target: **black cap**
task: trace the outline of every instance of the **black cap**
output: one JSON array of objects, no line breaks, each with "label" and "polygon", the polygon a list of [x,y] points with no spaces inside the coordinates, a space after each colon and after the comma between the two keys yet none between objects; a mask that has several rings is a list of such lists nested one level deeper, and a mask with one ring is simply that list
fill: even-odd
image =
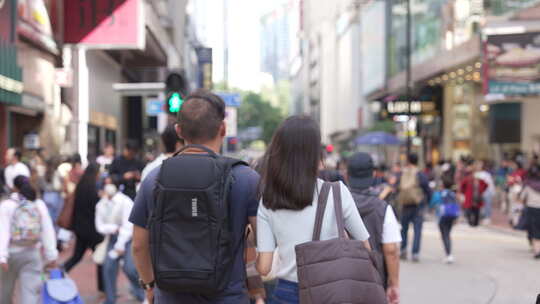
[{"label": "black cap", "polygon": [[374,164],[371,156],[367,153],[362,152],[358,152],[349,158],[348,163],[348,168],[349,184],[351,188],[363,189],[368,188],[373,185],[373,176]]}]

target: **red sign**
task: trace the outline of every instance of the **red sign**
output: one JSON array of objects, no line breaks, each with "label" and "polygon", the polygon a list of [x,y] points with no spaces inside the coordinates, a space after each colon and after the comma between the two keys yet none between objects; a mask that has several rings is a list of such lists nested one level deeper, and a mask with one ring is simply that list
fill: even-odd
[{"label": "red sign", "polygon": [[65,33],[64,39],[64,43],[82,44],[90,47],[110,49],[115,48],[131,48],[144,49],[145,26],[142,0],[71,0],[64,2]]}]

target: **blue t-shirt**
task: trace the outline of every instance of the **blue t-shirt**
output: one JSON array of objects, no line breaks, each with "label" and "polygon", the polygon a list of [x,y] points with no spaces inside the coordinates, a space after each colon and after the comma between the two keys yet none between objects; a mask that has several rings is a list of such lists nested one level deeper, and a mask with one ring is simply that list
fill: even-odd
[{"label": "blue t-shirt", "polygon": [[[257,186],[259,179],[259,175],[253,170],[246,166],[239,165],[233,168],[234,182],[229,196],[231,221],[233,225],[234,245],[236,256],[232,270],[231,279],[229,286],[223,295],[211,298],[197,295],[178,293],[172,293],[156,289],[155,296],[156,303],[165,304],[187,303],[220,304],[240,304],[249,303],[249,297],[245,286],[246,274],[244,258],[244,238],[246,227],[248,223],[248,217],[256,217],[258,208],[257,191]],[[133,224],[146,229],[149,216],[155,204],[154,195],[153,195],[160,168],[156,168],[148,174],[142,183],[136,197],[134,207],[129,219]]]}]

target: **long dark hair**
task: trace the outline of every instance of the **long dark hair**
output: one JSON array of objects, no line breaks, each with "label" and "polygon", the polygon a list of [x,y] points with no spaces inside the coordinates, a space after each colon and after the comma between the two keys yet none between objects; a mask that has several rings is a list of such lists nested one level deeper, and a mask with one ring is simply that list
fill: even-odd
[{"label": "long dark hair", "polygon": [[97,177],[99,173],[99,165],[95,163],[90,163],[85,170],[78,183],[76,187],[75,194],[76,197],[79,197],[79,195],[86,195],[92,192],[97,192]]},{"label": "long dark hair", "polygon": [[37,196],[36,190],[34,188],[31,184],[29,179],[24,176],[20,175],[15,178],[13,182],[14,186],[23,197],[30,201],[32,201],[36,200]]},{"label": "long dark hair", "polygon": [[284,121],[279,127],[275,133],[264,157],[259,188],[260,195],[266,208],[273,210],[283,209],[296,210],[301,210],[312,204],[317,179],[318,169],[321,157],[320,149],[321,143],[321,137],[318,124],[311,118],[304,116],[292,116]]}]

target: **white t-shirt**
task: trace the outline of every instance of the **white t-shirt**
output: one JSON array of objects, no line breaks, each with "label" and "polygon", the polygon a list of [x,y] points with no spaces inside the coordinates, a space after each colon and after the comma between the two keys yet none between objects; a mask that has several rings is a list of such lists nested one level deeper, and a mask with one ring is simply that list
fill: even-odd
[{"label": "white t-shirt", "polygon": [[4,173],[5,181],[7,186],[11,189],[13,189],[14,185],[14,180],[17,176],[21,175],[26,177],[30,177],[30,173],[29,169],[25,164],[21,162],[17,162],[16,164],[13,164],[6,167]]},{"label": "white t-shirt", "polygon": [[145,177],[153,170],[158,167],[161,166],[162,162],[168,158],[169,156],[165,154],[161,154],[155,159],[151,162],[146,165],[141,174],[141,181],[144,181]]},{"label": "white t-shirt", "polygon": [[394,243],[399,243],[402,241],[401,232],[401,227],[397,220],[394,212],[391,206],[387,206],[384,219],[382,235],[382,240],[381,238],[383,244]]},{"label": "white t-shirt", "polygon": [[[267,208],[261,203],[258,210],[257,223],[257,248],[259,252],[274,252],[277,247],[280,247],[278,251],[280,263],[276,275],[279,278],[295,282],[298,282],[295,247],[296,245],[312,241],[318,198],[318,191],[316,190],[313,200],[313,203],[302,210],[297,211],[291,210],[279,210],[273,211]],[[351,194],[345,185],[340,182],[344,222],[346,230],[350,233],[353,239],[365,241],[369,238],[369,234],[361,218],[355,203]],[[335,239],[338,235],[332,190],[330,191],[323,221],[321,235],[321,240]],[[321,189],[323,181],[319,179],[317,183],[317,189]]]}]

